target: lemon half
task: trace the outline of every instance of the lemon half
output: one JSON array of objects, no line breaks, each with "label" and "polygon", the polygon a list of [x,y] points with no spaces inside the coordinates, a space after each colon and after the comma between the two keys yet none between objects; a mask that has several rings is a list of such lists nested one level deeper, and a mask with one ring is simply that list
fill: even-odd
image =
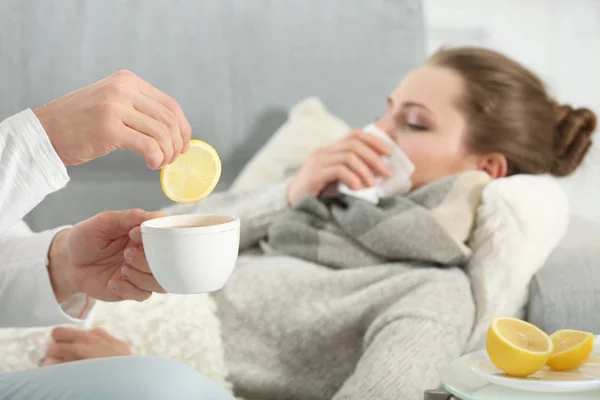
[{"label": "lemon half", "polygon": [[160,179],[162,189],[166,196],[173,201],[180,203],[196,203],[210,195],[215,188],[220,179],[222,168],[220,159],[214,148],[205,142],[198,140],[192,140],[188,151],[184,154],[180,154],[173,163],[166,166],[161,170]]},{"label": "lemon half", "polygon": [[488,330],[486,341],[486,349],[489,357],[493,364],[510,376],[521,377],[526,377],[538,371],[545,366],[553,350],[553,343],[549,336],[543,331],[532,324],[515,318],[503,317],[496,317],[492,322]]},{"label": "lemon half", "polygon": [[550,337],[554,345],[554,350],[547,363],[548,366],[556,370],[563,371],[571,370],[577,368],[587,361],[592,352],[594,344],[594,336],[592,333],[567,329],[554,332]]}]

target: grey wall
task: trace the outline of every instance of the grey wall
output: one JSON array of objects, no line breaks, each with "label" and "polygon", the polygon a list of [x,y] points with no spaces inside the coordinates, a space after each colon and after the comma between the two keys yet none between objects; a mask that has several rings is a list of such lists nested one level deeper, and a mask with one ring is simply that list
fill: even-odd
[{"label": "grey wall", "polygon": [[[195,137],[211,142],[224,159],[223,189],[254,152],[285,119],[287,109],[307,96],[318,95],[331,110],[354,124],[363,124],[382,113],[388,93],[408,70],[424,56],[422,9],[419,1],[400,0],[103,0],[4,0],[0,5],[0,119],[27,107],[36,107],[66,92],[92,82],[120,69],[129,69],[179,100],[192,125]],[[67,189],[51,196],[27,218],[36,229],[74,222],[104,209],[133,207],[156,208],[168,203],[160,189],[156,172],[146,171],[144,161],[129,153],[115,153],[108,157],[71,170],[72,181]]]}]

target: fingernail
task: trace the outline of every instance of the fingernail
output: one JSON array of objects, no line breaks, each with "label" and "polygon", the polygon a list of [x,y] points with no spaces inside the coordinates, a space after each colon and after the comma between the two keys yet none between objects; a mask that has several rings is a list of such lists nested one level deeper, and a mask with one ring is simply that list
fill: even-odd
[{"label": "fingernail", "polygon": [[185,153],[189,150],[190,144],[190,142],[187,142],[184,146],[182,152]]},{"label": "fingernail", "polygon": [[117,290],[117,286],[116,282],[111,280],[112,281],[109,281],[108,285],[111,291],[116,292]]},{"label": "fingernail", "polygon": [[124,257],[126,261],[130,262],[133,260],[134,254],[134,250],[130,248],[127,248],[124,253]]},{"label": "fingernail", "polygon": [[127,266],[123,266],[121,270],[122,275],[126,278],[128,278],[129,274],[131,270],[131,268]]}]

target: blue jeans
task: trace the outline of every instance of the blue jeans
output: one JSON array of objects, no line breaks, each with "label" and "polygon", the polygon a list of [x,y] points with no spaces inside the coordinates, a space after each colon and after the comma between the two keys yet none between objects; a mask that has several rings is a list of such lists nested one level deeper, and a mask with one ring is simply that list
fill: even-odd
[{"label": "blue jeans", "polygon": [[0,374],[0,400],[180,400],[234,400],[231,396],[215,383],[189,366],[167,358],[131,356],[95,359],[9,373]]}]

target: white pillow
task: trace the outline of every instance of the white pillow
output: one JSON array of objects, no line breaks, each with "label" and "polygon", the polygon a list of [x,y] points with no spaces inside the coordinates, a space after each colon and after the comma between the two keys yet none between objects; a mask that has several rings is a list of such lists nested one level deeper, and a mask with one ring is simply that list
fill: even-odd
[{"label": "white pillow", "polygon": [[486,332],[493,316],[507,316],[524,317],[524,307],[527,303],[529,295],[529,284],[535,273],[543,266],[566,232],[570,216],[570,209],[567,197],[555,179],[545,176],[518,175],[492,181],[484,189],[474,229],[468,244],[474,251],[466,267],[470,279],[477,312],[474,329],[468,347],[469,351],[484,347]]},{"label": "white pillow", "polygon": [[280,182],[285,179],[285,174],[287,170],[301,166],[313,150],[331,143],[345,134],[351,129],[345,122],[329,113],[321,101],[317,98],[312,97],[302,101],[291,109],[288,120],[271,138],[259,152],[251,159],[229,189],[234,192],[242,192],[268,186]]}]

